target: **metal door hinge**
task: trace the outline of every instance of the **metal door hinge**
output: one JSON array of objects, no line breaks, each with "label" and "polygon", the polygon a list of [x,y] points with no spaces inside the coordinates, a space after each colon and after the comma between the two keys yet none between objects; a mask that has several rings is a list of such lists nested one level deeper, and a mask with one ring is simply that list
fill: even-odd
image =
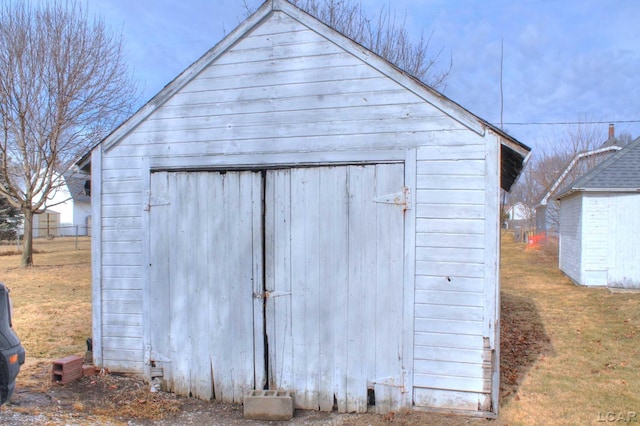
[{"label": "metal door hinge", "polygon": [[144,211],[149,211],[151,206],[158,206],[169,205],[170,203],[168,199],[160,197],[154,196],[151,193],[151,191],[145,191],[145,199],[143,207]]},{"label": "metal door hinge", "polygon": [[375,197],[373,201],[377,203],[392,204],[402,206],[405,211],[411,209],[411,195],[409,187],[403,187],[402,191],[394,193],[382,195]]}]

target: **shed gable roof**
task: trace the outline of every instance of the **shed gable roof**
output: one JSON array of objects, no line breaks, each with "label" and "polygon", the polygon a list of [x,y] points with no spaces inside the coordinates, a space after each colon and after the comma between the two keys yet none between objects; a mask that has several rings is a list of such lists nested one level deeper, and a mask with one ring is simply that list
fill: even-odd
[{"label": "shed gable roof", "polygon": [[[155,96],[101,142],[102,148],[106,151],[115,146],[149,116],[203,71],[207,67],[220,58],[242,39],[261,25],[274,13],[282,13],[334,44],[349,54],[365,63],[414,94],[463,126],[482,136],[489,130],[498,137],[502,145],[501,151],[502,163],[501,184],[504,190],[509,190],[519,175],[531,149],[492,125],[476,116],[443,95],[357,43],[324,24],[286,0],[266,0],[260,8],[227,36],[168,84]],[[86,167],[90,161],[90,152],[79,161],[80,167]]]},{"label": "shed gable roof", "polygon": [[574,192],[581,191],[591,191],[624,192],[633,191],[640,192],[640,137],[604,161],[591,171],[575,181],[572,185],[556,197],[561,199]]}]

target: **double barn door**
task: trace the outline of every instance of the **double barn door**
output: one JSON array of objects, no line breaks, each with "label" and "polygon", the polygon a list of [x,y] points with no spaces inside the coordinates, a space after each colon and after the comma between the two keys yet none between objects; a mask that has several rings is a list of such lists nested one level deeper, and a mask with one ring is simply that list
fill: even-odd
[{"label": "double barn door", "polygon": [[244,393],[255,388],[294,390],[296,408],[363,412],[373,400],[381,413],[399,406],[403,390],[402,326],[403,314],[404,168],[402,164],[367,165],[299,168],[260,171],[196,172],[155,172],[151,174],[150,239],[150,280],[145,321],[149,321],[145,338],[155,364],[162,366],[165,384],[174,392],[206,399],[212,398],[241,403]]}]

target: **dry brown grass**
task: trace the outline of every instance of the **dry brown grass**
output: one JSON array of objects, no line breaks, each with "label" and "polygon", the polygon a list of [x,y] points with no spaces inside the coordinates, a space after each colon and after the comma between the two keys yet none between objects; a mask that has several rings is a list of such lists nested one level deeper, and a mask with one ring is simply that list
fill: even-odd
[{"label": "dry brown grass", "polygon": [[71,237],[50,239],[35,239],[34,267],[26,269],[20,268],[20,255],[15,246],[0,246],[0,252],[14,250],[14,254],[0,256],[0,281],[10,288],[14,309],[13,324],[27,352],[27,358],[33,362],[40,360],[52,360],[72,354],[83,354],[86,349],[85,342],[87,337],[91,337],[91,288],[90,241],[86,237],[78,240],[78,250],[76,250],[76,239]]},{"label": "dry brown grass", "polygon": [[507,235],[503,240],[501,269],[503,299],[516,298],[527,301],[536,307],[535,312],[523,312],[521,318],[523,322],[540,320],[551,345],[549,352],[540,354],[517,388],[517,394],[502,407],[501,420],[511,424],[586,424],[597,423],[609,413],[640,413],[640,302],[640,294],[612,294],[607,289],[585,288],[576,285],[558,270],[553,248],[543,247],[538,250],[526,249],[525,245],[516,243]]}]

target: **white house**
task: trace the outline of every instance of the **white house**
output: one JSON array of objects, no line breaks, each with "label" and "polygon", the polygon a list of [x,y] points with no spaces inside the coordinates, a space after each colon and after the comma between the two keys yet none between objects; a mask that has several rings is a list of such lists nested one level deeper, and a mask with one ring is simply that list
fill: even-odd
[{"label": "white house", "polygon": [[84,173],[70,171],[61,175],[57,174],[55,180],[59,182],[56,189],[52,191],[40,212],[34,215],[34,237],[59,236],[74,236],[78,235],[85,236],[90,234],[91,201],[90,192],[90,176]]},{"label": "white house", "polygon": [[379,413],[400,409],[440,410],[494,416],[499,406],[499,188],[509,190],[523,167],[529,148],[284,0],[268,0],[250,17],[167,86],[80,162],[93,176],[93,338],[95,364],[116,371],[138,373],[163,382],[165,388],[181,394],[240,403],[248,390],[265,388],[294,390],[296,408],[364,412],[375,394],[375,408]]},{"label": "white house", "polygon": [[609,137],[601,146],[595,149],[582,152],[576,154],[564,171],[562,171],[538,204],[535,208],[536,233],[543,233],[549,236],[557,237],[559,230],[559,206],[556,197],[567,188],[575,181],[622,148],[619,141],[615,136],[615,129],[613,124],[609,124]]},{"label": "white house", "polygon": [[575,182],[558,196],[560,203],[560,227],[559,268],[577,283],[586,286],[602,286],[632,288],[640,288],[640,223],[640,137],[609,158]]}]

